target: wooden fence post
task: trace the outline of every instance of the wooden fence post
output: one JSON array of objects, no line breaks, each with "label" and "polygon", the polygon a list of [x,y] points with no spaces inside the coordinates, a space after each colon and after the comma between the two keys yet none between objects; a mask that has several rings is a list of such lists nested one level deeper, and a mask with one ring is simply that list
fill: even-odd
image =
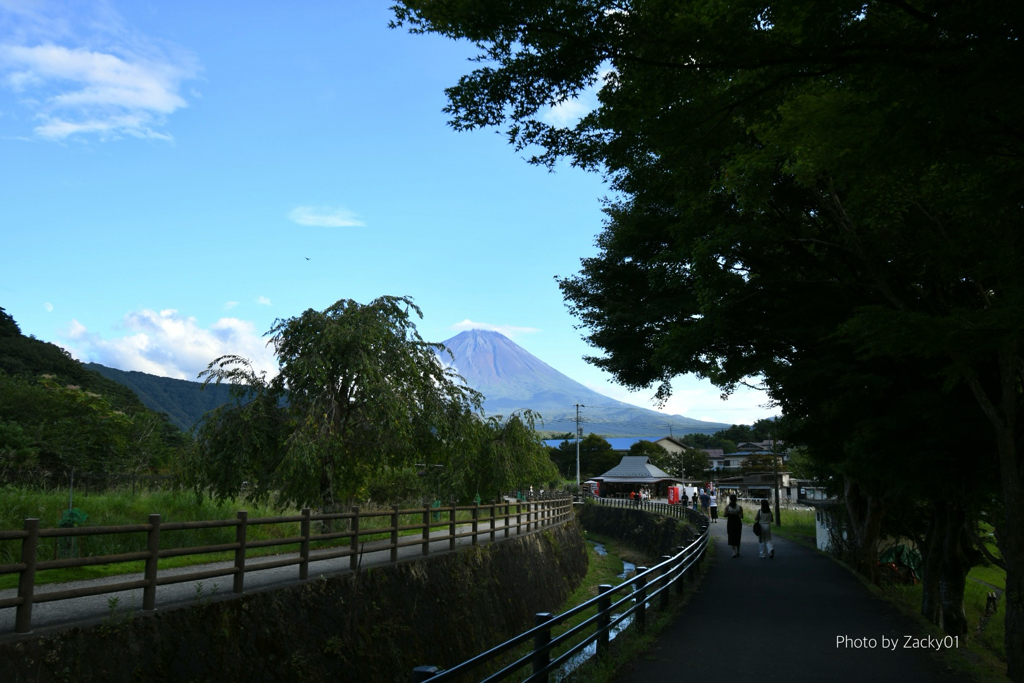
[{"label": "wooden fence post", "polygon": [[149,521],[150,529],[147,533],[147,549],[149,556],[145,563],[145,579],[147,583],[144,589],[143,600],[143,610],[150,611],[155,609],[156,587],[156,582],[158,571],[160,526],[161,514],[149,514]]},{"label": "wooden fence post", "polygon": [[34,582],[38,541],[39,518],[27,518],[24,522],[24,530],[28,533],[22,542],[21,561],[25,566],[20,575],[18,589],[18,596],[23,602],[16,607],[15,633],[31,633],[31,617],[34,594]]},{"label": "wooden fence post", "polygon": [[300,580],[304,581],[308,579],[308,569],[310,549],[310,533],[311,525],[310,521],[311,511],[309,508],[302,508],[301,513],[303,518],[300,524],[300,534],[303,540],[300,545],[300,562],[299,566],[300,576]]},{"label": "wooden fence post", "polygon": [[239,511],[237,514],[238,524],[236,527],[236,542],[240,545],[235,551],[235,559],[234,563],[235,571],[233,585],[233,592],[239,594],[243,592],[244,588],[244,579],[246,552],[247,518],[247,511]]},{"label": "wooden fence post", "polygon": [[429,555],[430,523],[430,509],[429,505],[424,506],[423,518],[423,541],[422,554],[425,556]]},{"label": "wooden fence post", "polygon": [[354,505],[351,509],[353,516],[350,520],[350,525],[352,534],[350,538],[350,570],[354,571],[358,568],[359,554],[359,507]]},{"label": "wooden fence post", "polygon": [[391,538],[390,561],[393,563],[397,562],[398,558],[399,524],[399,505],[394,505],[392,509],[391,522]]},{"label": "wooden fence post", "polygon": [[521,535],[522,531],[522,503],[520,500],[517,504],[516,527],[516,536]]},{"label": "wooden fence post", "polygon": [[490,507],[491,514],[490,515],[490,542],[493,543],[495,542],[496,534],[496,527],[497,503],[495,499]]},{"label": "wooden fence post", "polygon": [[457,541],[456,537],[457,527],[457,507],[454,499],[450,499],[449,522],[450,529],[449,530],[449,550],[455,550]]},{"label": "wooden fence post", "polygon": [[[547,667],[550,661],[550,652],[548,648],[551,638],[551,634],[550,629],[544,629],[536,634],[534,640],[534,655],[532,659],[533,678],[530,680],[536,680],[547,681],[549,676],[538,677],[540,671]],[[552,619],[552,613],[535,613],[535,626],[540,626],[546,623]]]},{"label": "wooden fence post", "polygon": [[599,590],[597,627],[598,631],[598,637],[596,642],[597,654],[599,657],[607,654],[609,642],[609,629],[611,617],[610,611],[611,607],[611,598],[608,594],[614,587],[608,584],[602,584],[598,586]]},{"label": "wooden fence post", "polygon": [[480,506],[479,502],[475,502],[472,512],[472,545],[477,546],[479,542],[478,539],[479,517]]},{"label": "wooden fence post", "polygon": [[635,599],[637,604],[636,609],[634,613],[637,632],[643,634],[646,629],[646,600],[647,596],[646,585],[646,578],[639,576],[641,574],[647,571],[648,567],[637,567],[636,570],[638,577],[634,581],[634,588],[636,595]]},{"label": "wooden fence post", "polygon": [[510,532],[510,505],[506,497],[504,508],[504,537],[508,539]]}]

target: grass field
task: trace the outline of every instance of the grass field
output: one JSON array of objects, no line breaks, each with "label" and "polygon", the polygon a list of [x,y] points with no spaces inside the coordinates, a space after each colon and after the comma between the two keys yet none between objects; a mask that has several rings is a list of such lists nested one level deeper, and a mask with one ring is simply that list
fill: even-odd
[{"label": "grass field", "polygon": [[[279,509],[242,500],[217,503],[207,498],[200,502],[192,492],[174,491],[132,494],[127,491],[75,496],[74,505],[88,515],[85,526],[105,526],[146,523],[150,513],[160,513],[161,523],[227,519],[234,519],[238,510],[247,510],[249,518],[298,515],[300,511],[291,508]],[[67,509],[68,500],[66,492],[46,492],[14,487],[0,488],[0,530],[23,529],[25,518],[40,518],[40,528],[56,528],[62,512]],[[144,561],[75,568],[44,570],[36,574],[36,585],[97,578],[144,571]],[[77,556],[104,556],[145,550],[146,537],[144,533],[78,537]],[[235,527],[161,532],[160,545],[162,549],[207,546],[234,542]],[[246,532],[248,541],[290,538],[300,534],[299,523],[250,525]],[[159,568],[164,569],[233,559],[233,551],[160,559]],[[20,541],[0,541],[0,565],[20,561]],[[44,539],[39,545],[37,561],[45,561],[57,558],[59,539]],[[296,551],[299,547],[294,544],[262,549],[250,549],[246,556],[251,557]],[[18,582],[18,574],[0,575],[0,589],[15,588]],[[401,516],[400,524],[419,524],[423,519],[419,514]],[[331,542],[313,543],[313,548],[347,544],[348,538]],[[381,518],[365,522],[377,527],[390,526],[390,520]],[[471,519],[471,511],[459,511],[457,519],[463,521]],[[486,528],[487,517],[482,517],[481,529]],[[382,509],[363,508],[362,512],[374,512]],[[408,535],[421,533],[415,530],[402,533]],[[367,537],[362,540],[373,540],[378,537]]]}]

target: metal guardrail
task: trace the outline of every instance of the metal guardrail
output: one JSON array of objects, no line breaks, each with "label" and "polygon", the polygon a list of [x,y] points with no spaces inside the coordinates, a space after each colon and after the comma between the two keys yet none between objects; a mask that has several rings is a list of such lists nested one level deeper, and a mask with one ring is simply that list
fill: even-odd
[{"label": "metal guardrail", "polygon": [[[660,610],[668,608],[671,589],[675,587],[677,594],[683,594],[685,578],[693,581],[705,555],[709,539],[709,521],[707,517],[682,505],[670,505],[660,502],[591,498],[594,503],[611,507],[628,508],[685,519],[695,524],[700,531],[699,537],[686,547],[678,547],[675,556],[663,556],[660,563],[650,568],[638,567],[635,576],[617,586],[599,585],[599,595],[557,616],[546,613],[535,614],[535,627],[445,671],[433,666],[417,666],[412,673],[412,683],[442,683],[446,681],[462,680],[476,669],[532,642],[530,650],[496,672],[480,679],[480,683],[496,683],[529,667],[529,676],[519,680],[547,682],[550,674],[556,672],[594,643],[597,657],[606,653],[613,633],[631,625],[642,633],[646,627],[646,610],[656,601]],[[594,612],[553,637],[552,631],[589,612]]]},{"label": "metal guardrail", "polygon": [[[390,550],[390,562],[397,562],[399,548],[421,545],[423,557],[429,555],[431,543],[449,541],[449,550],[454,550],[458,539],[470,537],[472,545],[478,545],[482,535],[494,542],[498,534],[508,537],[559,524],[572,517],[572,499],[565,495],[536,496],[529,501],[411,509],[393,507],[390,511],[362,512],[356,506],[346,513],[313,514],[307,507],[299,515],[249,519],[247,511],[239,511],[235,519],[162,523],[160,514],[151,514],[146,524],[93,527],[39,529],[39,519],[26,518],[23,530],[0,531],[0,541],[21,540],[20,563],[0,565],[0,575],[19,573],[17,596],[0,600],[0,608],[16,607],[15,633],[31,632],[32,604],[112,593],[143,588],[143,610],[154,610],[158,586],[232,575],[234,594],[244,593],[244,575],[251,571],[298,565],[300,580],[307,580],[309,562],[348,557],[351,570],[357,570],[362,552]],[[35,594],[35,576],[37,571],[138,561],[145,562],[144,579]],[[36,561],[40,539],[118,534],[137,533],[146,535],[145,550],[123,554]],[[234,551],[233,567],[161,576],[157,561],[162,558],[225,552]],[[183,548],[161,548],[161,535],[166,532],[234,526],[236,539],[233,543]],[[247,539],[248,526],[299,523],[301,533],[294,537],[253,541]],[[249,563],[246,550],[299,544],[298,557]],[[311,534],[311,521],[342,521],[348,528],[343,531]],[[343,540],[342,546],[311,552],[311,542]],[[382,517],[390,519],[387,526],[365,527],[365,520]],[[390,538],[368,549],[360,545],[374,537]],[[423,520],[415,524],[399,524],[403,515],[412,515]],[[435,528],[448,530],[445,535],[430,535]],[[459,513],[469,511],[469,518],[459,519]]]}]

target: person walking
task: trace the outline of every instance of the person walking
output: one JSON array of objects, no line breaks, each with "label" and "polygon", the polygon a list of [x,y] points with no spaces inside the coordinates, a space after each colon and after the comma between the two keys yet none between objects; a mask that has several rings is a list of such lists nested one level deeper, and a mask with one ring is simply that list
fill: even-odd
[{"label": "person walking", "polygon": [[742,532],[743,507],[737,504],[737,496],[734,494],[729,497],[730,502],[725,509],[725,514],[727,521],[727,528],[728,544],[733,551],[732,558],[740,557],[740,539]]},{"label": "person walking", "polygon": [[701,508],[702,512],[705,516],[709,516],[710,497],[706,490],[701,492],[700,497]]},{"label": "person walking", "polygon": [[755,516],[755,522],[760,524],[761,532],[759,536],[759,557],[762,559],[766,558],[770,559],[774,559],[774,550],[772,542],[771,524],[775,521],[768,500],[762,499],[760,509]]},{"label": "person walking", "polygon": [[713,523],[717,523],[718,517],[718,510],[716,496],[713,491],[709,493],[709,505],[711,521]]}]

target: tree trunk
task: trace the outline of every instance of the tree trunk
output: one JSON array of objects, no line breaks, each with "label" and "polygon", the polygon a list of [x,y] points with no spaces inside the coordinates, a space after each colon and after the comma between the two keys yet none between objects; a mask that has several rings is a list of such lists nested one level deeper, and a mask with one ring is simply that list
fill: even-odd
[{"label": "tree trunk", "polygon": [[939,589],[942,611],[942,627],[948,635],[966,635],[968,631],[968,624],[963,604],[963,599],[967,574],[971,566],[964,552],[966,516],[961,506],[946,505],[945,529],[942,538],[942,559],[939,584]]},{"label": "tree trunk", "polygon": [[1021,377],[1019,370],[1020,359],[1016,340],[1010,338],[1000,350],[998,356],[999,382],[999,398],[994,402],[975,374],[968,373],[967,382],[982,410],[993,426],[996,435],[1005,519],[1002,550],[1006,567],[1006,593],[1005,644],[1008,677],[1016,683],[1024,683],[1024,518],[1024,504],[1021,487],[1021,465],[1016,445],[1016,419],[1020,401],[1018,394]]},{"label": "tree trunk", "polygon": [[844,485],[844,498],[851,524],[855,545],[855,564],[858,570],[876,584],[879,580],[878,563],[878,542],[884,509],[876,495],[864,493],[860,485],[847,476]]},{"label": "tree trunk", "polygon": [[933,510],[932,516],[923,546],[921,547],[922,559],[922,599],[921,614],[929,621],[937,625],[941,624],[942,613],[939,592],[942,551],[941,541],[943,537],[942,528],[945,515],[941,507],[937,505]]}]

